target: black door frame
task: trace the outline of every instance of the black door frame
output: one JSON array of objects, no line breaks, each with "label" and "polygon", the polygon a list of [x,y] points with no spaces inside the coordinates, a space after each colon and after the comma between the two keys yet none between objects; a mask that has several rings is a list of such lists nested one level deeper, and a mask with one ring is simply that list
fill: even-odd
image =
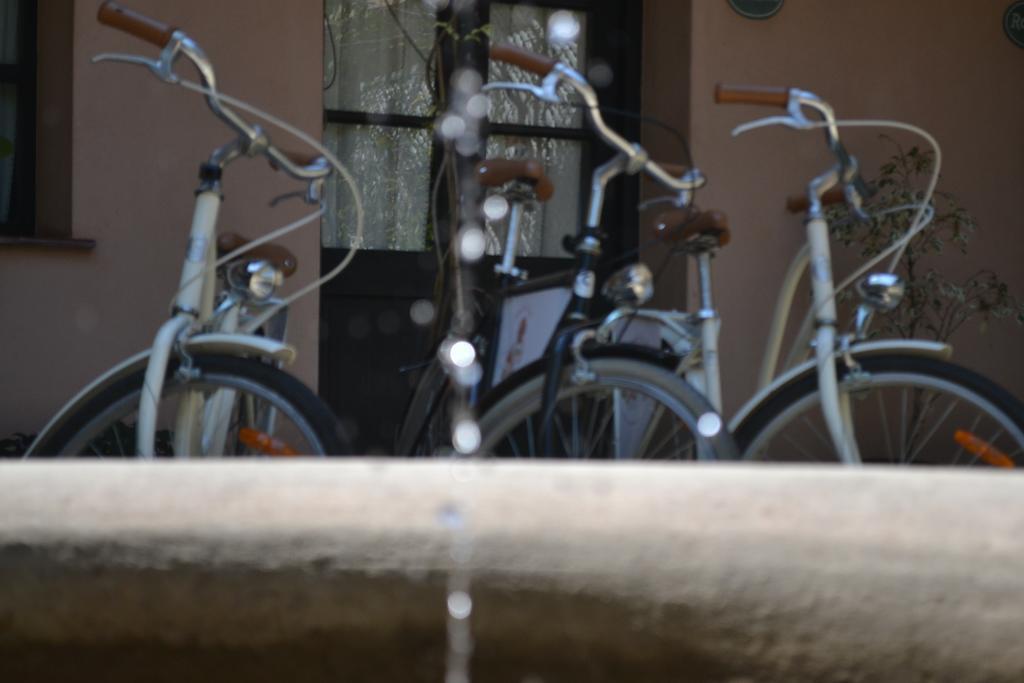
[{"label": "black door frame", "polygon": [[[319,384],[321,397],[343,418],[354,424],[379,419],[383,425],[400,413],[407,395],[394,396],[389,405],[367,406],[360,395],[361,390],[378,387],[381,377],[358,376],[364,365],[344,348],[352,343],[351,326],[347,313],[357,306],[363,316],[376,305],[383,309],[407,311],[414,301],[433,298],[438,261],[430,245],[424,252],[364,251],[356,256],[344,273],[321,288]],[[587,11],[588,59],[607,62],[616,78],[597,92],[602,103],[618,109],[640,111],[642,27],[642,3],[638,0],[533,0],[529,5]],[[638,239],[636,206],[639,201],[639,181],[634,177],[615,182],[607,196],[603,222],[610,237],[608,253],[611,257],[637,246]],[[589,131],[527,127],[505,124],[488,124],[488,133],[578,139],[592,142],[585,149],[579,189],[581,223],[584,218],[592,168],[612,155]],[[403,357],[394,359],[395,372],[428,357],[436,341],[426,328],[402,327],[402,339],[388,342],[393,345],[400,344]],[[367,123],[420,128],[433,123],[424,117],[393,115],[371,115],[337,110],[325,111],[324,123],[363,124]],[[539,276],[569,267],[572,258],[524,258],[521,263],[531,274]],[[357,436],[355,440],[360,450],[387,450],[386,428],[371,428],[370,442]],[[639,120],[608,115],[612,125],[629,139],[640,140]],[[346,256],[347,248],[321,248],[321,271],[327,273]],[[485,259],[479,271],[478,285],[485,289],[495,284],[491,276],[496,258]],[[430,179],[432,185],[442,151],[435,142]],[[489,19],[490,0],[478,0],[482,24]],[[411,382],[386,377],[393,387],[411,386]],[[362,353],[374,346],[365,339]]]}]

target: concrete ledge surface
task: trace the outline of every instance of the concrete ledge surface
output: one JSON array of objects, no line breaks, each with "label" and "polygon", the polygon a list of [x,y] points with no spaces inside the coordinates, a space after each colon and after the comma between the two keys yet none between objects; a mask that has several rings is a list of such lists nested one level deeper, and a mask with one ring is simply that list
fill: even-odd
[{"label": "concrete ledge surface", "polygon": [[349,460],[285,463],[14,463],[0,467],[0,680],[282,680],[442,681],[446,582],[454,570],[472,581],[475,681],[1018,681],[1024,679],[1024,577],[1024,478],[981,471],[578,463]]}]

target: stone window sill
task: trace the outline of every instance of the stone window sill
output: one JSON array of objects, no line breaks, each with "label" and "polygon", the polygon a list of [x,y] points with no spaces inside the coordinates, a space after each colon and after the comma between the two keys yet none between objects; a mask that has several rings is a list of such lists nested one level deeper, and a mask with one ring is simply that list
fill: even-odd
[{"label": "stone window sill", "polygon": [[55,238],[0,236],[0,249],[15,248],[25,248],[37,250],[69,251],[90,251],[94,249],[97,241],[90,239]]}]

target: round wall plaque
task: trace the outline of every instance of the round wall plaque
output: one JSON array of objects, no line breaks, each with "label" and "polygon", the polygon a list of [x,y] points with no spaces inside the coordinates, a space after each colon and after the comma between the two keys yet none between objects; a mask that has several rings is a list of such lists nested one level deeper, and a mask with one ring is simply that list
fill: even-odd
[{"label": "round wall plaque", "polygon": [[1013,3],[1009,6],[1004,15],[1003,22],[1004,31],[1011,41],[1020,47],[1024,48],[1024,0]]},{"label": "round wall plaque", "polygon": [[766,19],[776,14],[781,8],[783,4],[783,0],[729,0],[729,4],[736,12],[745,17],[751,19]]}]

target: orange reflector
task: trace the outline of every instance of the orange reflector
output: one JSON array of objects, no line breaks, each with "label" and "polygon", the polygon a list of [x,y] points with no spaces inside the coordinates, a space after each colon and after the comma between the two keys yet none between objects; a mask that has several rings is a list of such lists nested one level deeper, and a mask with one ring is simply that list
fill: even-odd
[{"label": "orange reflector", "polygon": [[247,447],[264,455],[288,457],[297,456],[298,454],[284,442],[274,438],[269,435],[251,428],[242,428],[239,433],[239,440]]},{"label": "orange reflector", "polygon": [[954,439],[960,446],[988,464],[996,467],[1009,468],[1014,468],[1015,464],[1007,455],[984,440],[964,430],[957,430],[954,435]]}]

